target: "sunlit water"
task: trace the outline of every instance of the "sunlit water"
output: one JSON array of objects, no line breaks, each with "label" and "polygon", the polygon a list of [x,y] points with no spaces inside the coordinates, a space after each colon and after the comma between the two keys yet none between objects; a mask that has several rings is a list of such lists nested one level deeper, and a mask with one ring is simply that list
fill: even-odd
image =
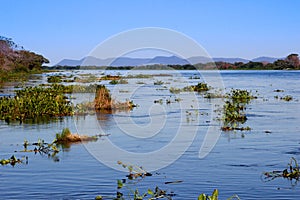
[{"label": "sunlit water", "polygon": [[[286,168],[292,156],[300,161],[300,103],[300,72],[296,71],[220,71],[226,92],[233,88],[252,90],[259,97],[249,104],[246,111],[248,119],[244,126],[250,126],[253,130],[245,132],[222,132],[216,144],[210,153],[204,158],[199,159],[199,151],[210,126],[219,127],[222,123],[214,119],[215,111],[218,107],[220,100],[215,99],[211,100],[205,99],[200,95],[191,93],[171,94],[168,88],[173,87],[181,88],[190,84],[195,84],[204,79],[188,79],[192,76],[215,76],[216,72],[178,71],[135,71],[136,74],[169,74],[173,76],[157,76],[153,78],[135,79],[129,79],[129,84],[119,85],[109,85],[107,81],[103,81],[111,91],[117,100],[123,101],[128,97],[139,106],[128,112],[118,112],[111,114],[102,114],[97,116],[75,117],[70,117],[47,123],[35,125],[25,124],[13,124],[7,125],[4,121],[0,121],[0,159],[9,157],[13,154],[17,157],[28,156],[28,164],[18,164],[14,166],[0,166],[0,199],[94,199],[98,194],[107,198],[115,196],[117,189],[117,179],[126,178],[127,173],[113,169],[102,163],[95,153],[100,152],[114,159],[119,157],[102,146],[108,140],[116,146],[128,152],[140,154],[158,151],[171,143],[179,130],[186,134],[187,140],[180,140],[176,147],[184,149],[179,159],[172,163],[166,163],[166,157],[174,157],[170,151],[168,155],[149,160],[147,156],[133,164],[141,165],[151,163],[158,166],[162,163],[165,167],[152,171],[153,176],[145,178],[136,184],[130,186],[133,190],[138,188],[140,192],[146,192],[148,188],[154,189],[156,185],[170,193],[174,193],[173,199],[197,199],[198,195],[202,193],[211,194],[214,189],[219,189],[220,199],[225,199],[236,194],[242,199],[300,199],[300,186],[286,179],[280,178],[267,182],[262,181],[261,176],[264,171],[282,170]],[[101,133],[111,134],[107,137],[102,137],[98,141],[84,144],[75,144],[58,154],[59,162],[54,162],[52,158],[32,153],[15,152],[23,149],[24,138],[31,142],[35,142],[40,138],[50,143],[54,138],[56,133],[61,131],[64,127],[69,127],[72,132],[77,131],[81,134],[93,135]],[[92,100],[94,94],[81,94],[74,101]],[[293,96],[293,100],[289,102],[273,98],[277,95],[282,96],[289,95]],[[125,163],[130,162],[130,157],[123,156],[120,160]],[[122,169],[117,163],[118,159],[110,162],[116,168]],[[177,184],[165,184],[166,181],[183,181]],[[156,80],[162,80],[164,85],[153,85]],[[117,74],[118,71],[106,71],[107,74]],[[121,190],[126,196],[129,190],[125,188]],[[127,71],[119,71],[122,75],[132,73]],[[186,142],[193,142],[184,150]],[[162,98],[162,104],[153,102]],[[278,89],[284,90],[284,92],[273,92]],[[40,81],[47,80],[45,74]],[[175,98],[180,98],[181,102],[176,102]],[[171,104],[166,104],[166,100],[171,100]],[[189,139],[194,132],[195,138]],[[99,74],[102,72],[88,71]],[[85,71],[77,73],[88,73]]]}]

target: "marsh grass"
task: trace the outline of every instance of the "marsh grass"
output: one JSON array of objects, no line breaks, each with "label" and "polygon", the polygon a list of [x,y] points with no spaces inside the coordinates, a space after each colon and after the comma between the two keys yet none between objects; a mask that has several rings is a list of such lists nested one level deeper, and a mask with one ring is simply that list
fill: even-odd
[{"label": "marsh grass", "polygon": [[89,136],[76,134],[72,134],[68,128],[64,128],[61,133],[57,133],[56,135],[56,139],[55,143],[59,144],[72,143],[82,142],[93,141],[97,141],[98,139],[98,137],[96,136]]}]

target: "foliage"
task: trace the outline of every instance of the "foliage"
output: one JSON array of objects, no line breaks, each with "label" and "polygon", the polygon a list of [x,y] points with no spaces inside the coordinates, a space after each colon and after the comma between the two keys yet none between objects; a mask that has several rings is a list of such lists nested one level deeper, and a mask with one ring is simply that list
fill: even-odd
[{"label": "foliage", "polygon": [[60,76],[51,76],[47,78],[47,82],[50,83],[58,83],[62,82],[62,77]]},{"label": "foliage", "polygon": [[[97,138],[101,135],[92,136],[88,136],[75,134],[72,134],[68,128],[64,128],[61,133],[57,133],[56,136],[55,143],[59,144],[74,143],[79,142],[96,141],[99,139]],[[101,136],[103,136],[102,134]]]},{"label": "foliage", "polygon": [[212,194],[211,196],[207,195],[203,193],[200,195],[199,194],[198,200],[218,200],[218,191],[219,190],[215,189]]},{"label": "foliage", "polygon": [[290,161],[290,163],[288,163],[287,168],[281,171],[277,171],[265,172],[262,174],[265,176],[264,179],[266,181],[270,181],[275,179],[276,178],[281,177],[286,178],[291,180],[295,179],[294,180],[298,181],[300,177],[300,169],[297,161],[293,156]]},{"label": "foliage", "polygon": [[45,63],[49,63],[49,61],[41,55],[25,50],[14,43],[11,38],[7,38],[2,36],[0,36],[0,68],[1,70],[10,71],[26,71],[34,69],[41,69],[42,64]]},{"label": "foliage", "polygon": [[111,98],[111,96],[108,89],[103,85],[98,85],[96,89],[96,95],[94,101],[94,109],[97,111],[105,110],[120,109],[131,109],[135,106],[132,101],[121,102],[117,102]]},{"label": "foliage", "polygon": [[245,113],[246,107],[246,105],[251,101],[249,100],[254,99],[258,97],[252,95],[250,91],[237,89],[232,89],[230,93],[226,95],[228,99],[225,103],[223,107],[223,125],[221,129],[224,131],[240,130],[242,131],[247,130],[251,130],[251,128],[247,126],[248,127],[239,127],[239,124],[242,124],[246,122],[247,118]]},{"label": "foliage", "polygon": [[164,81],[158,80],[154,82],[154,85],[163,85],[165,83],[163,82]]},{"label": "foliage", "polygon": [[36,120],[44,118],[48,118],[64,116],[69,116],[73,114],[72,107],[66,96],[64,94],[64,88],[57,85],[52,86],[47,88],[39,87],[28,87],[23,89],[16,92],[16,96],[12,97],[0,97],[0,119],[9,122],[15,120],[22,122],[29,119]]},{"label": "foliage", "polygon": [[248,102],[252,99],[256,99],[258,97],[251,95],[251,92],[246,90],[236,89],[232,89],[230,93],[226,96],[236,102],[243,103],[250,103]]},{"label": "foliage", "polygon": [[153,176],[151,175],[153,174],[149,173],[140,167],[133,165],[124,164],[124,163],[120,161],[116,162],[124,168],[127,168],[129,172],[128,176],[127,174],[128,179],[135,179],[139,177],[144,178],[146,176]]},{"label": "foliage", "polygon": [[18,163],[22,163],[23,161],[22,160],[24,159],[17,159],[14,155],[12,156],[8,159],[1,159],[0,162],[1,165],[5,165],[9,164],[13,166]]},{"label": "foliage", "polygon": [[115,76],[111,75],[108,75],[101,77],[100,81],[101,80],[117,80],[121,79],[121,77],[117,75]]},{"label": "foliage", "polygon": [[191,86],[193,91],[198,92],[208,91],[209,89],[207,84],[205,83],[199,82],[197,85],[193,86]]},{"label": "foliage", "polygon": [[197,85],[187,86],[181,89],[180,88],[176,88],[172,87],[168,90],[172,93],[177,94],[181,92],[200,92],[198,93],[208,91],[209,89],[208,85],[205,83],[199,82]]}]

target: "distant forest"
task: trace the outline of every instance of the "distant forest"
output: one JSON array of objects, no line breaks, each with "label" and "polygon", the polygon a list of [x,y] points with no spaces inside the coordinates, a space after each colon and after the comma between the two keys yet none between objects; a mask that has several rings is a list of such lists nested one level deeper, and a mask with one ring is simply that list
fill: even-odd
[{"label": "distant forest", "polygon": [[103,66],[62,66],[44,67],[47,69],[68,69],[72,70],[77,69],[94,69],[117,70],[129,70],[133,69],[150,70],[161,70],[165,69],[186,70],[212,70],[216,69],[221,70],[300,70],[300,62],[298,54],[294,53],[289,55],[284,59],[279,59],[272,63],[264,62],[254,62],[250,61],[246,63],[240,62],[231,63],[225,62],[212,62],[203,64],[203,63],[194,64],[194,65],[189,64],[181,65],[167,65],[157,64],[137,66],[119,66],[121,67]]}]

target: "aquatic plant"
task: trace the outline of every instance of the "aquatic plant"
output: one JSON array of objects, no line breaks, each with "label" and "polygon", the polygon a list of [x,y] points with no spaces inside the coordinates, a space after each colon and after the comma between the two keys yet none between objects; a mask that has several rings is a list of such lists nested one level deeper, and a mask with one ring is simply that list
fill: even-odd
[{"label": "aquatic plant", "polygon": [[256,99],[257,97],[251,94],[251,92],[247,90],[237,89],[231,89],[230,93],[227,94],[227,98],[231,99],[236,102],[241,103],[250,103],[248,102],[252,99]]},{"label": "aquatic plant", "polygon": [[10,121],[15,120],[22,122],[29,119],[36,120],[43,118],[48,118],[64,116],[69,116],[73,114],[71,103],[67,99],[67,98],[64,94],[64,88],[58,88],[58,85],[54,85],[48,88],[38,87],[28,87],[21,90],[16,91],[16,96],[12,97],[0,97],[0,119],[5,121],[9,123]]},{"label": "aquatic plant", "polygon": [[280,98],[280,99],[285,101],[289,101],[293,100],[293,97],[289,95],[287,95],[285,96]]},{"label": "aquatic plant", "polygon": [[117,162],[117,164],[121,165],[123,168],[127,168],[129,172],[129,174],[125,177],[128,177],[128,179],[135,179],[140,177],[143,178],[146,176],[152,176],[152,174],[146,171],[141,167],[139,167],[135,165],[129,165],[124,163],[120,161]]},{"label": "aquatic plant", "polygon": [[268,181],[273,180],[280,177],[286,178],[290,180],[294,180],[298,181],[300,177],[300,169],[297,161],[293,156],[290,160],[290,163],[288,163],[287,168],[281,171],[277,171],[265,172],[262,174],[266,177],[264,177],[264,181]]},{"label": "aquatic plant", "polygon": [[118,102],[112,99],[108,89],[103,85],[98,85],[96,89],[96,95],[94,101],[94,109],[97,111],[105,110],[120,109],[131,109],[136,106],[132,101],[120,102]]},{"label": "aquatic plant", "polygon": [[113,85],[118,84],[118,80],[112,80],[108,83]]},{"label": "aquatic plant", "polygon": [[121,76],[117,75],[116,76],[112,75],[107,75],[102,77],[101,76],[100,80],[117,80],[121,79]]},{"label": "aquatic plant", "polygon": [[154,85],[160,85],[164,84],[164,82],[160,80],[158,80],[154,82]]},{"label": "aquatic plant", "polygon": [[250,91],[237,89],[232,89],[231,92],[226,95],[228,99],[225,103],[223,107],[223,115],[222,119],[223,121],[223,125],[220,130],[227,131],[238,130],[242,131],[247,130],[251,130],[251,128],[247,126],[248,127],[239,127],[239,125],[245,123],[247,119],[245,112],[246,108],[246,105],[251,101],[249,100],[254,99],[258,97],[252,95]]},{"label": "aquatic plant", "polygon": [[172,87],[169,89],[170,93],[176,94],[179,94],[182,90],[179,88]]},{"label": "aquatic plant", "polygon": [[203,192],[200,196],[199,194],[198,200],[218,200],[218,194],[219,196],[218,191],[219,190],[215,189],[212,194],[211,196],[207,195],[204,193]]},{"label": "aquatic plant", "polygon": [[[97,141],[99,136],[100,135],[90,136],[76,134],[72,134],[68,128],[64,128],[61,133],[57,133],[56,136],[55,143],[60,144],[71,143],[82,142],[93,141]],[[101,136],[103,136],[102,134]]]},{"label": "aquatic plant", "polygon": [[[18,159],[13,155],[8,159],[1,159],[0,162],[1,165],[5,165],[9,164],[13,166],[18,163],[23,163],[24,158],[20,159],[18,157]],[[28,157],[26,157],[26,162],[28,159]]]},{"label": "aquatic plant", "polygon": [[202,82],[200,82],[196,85],[187,86],[181,89],[179,88],[176,88],[172,87],[168,90],[172,93],[177,94],[181,92],[200,92],[198,93],[204,92],[209,90],[209,88],[207,84]]},{"label": "aquatic plant", "polygon": [[75,77],[73,80],[73,82],[86,83],[94,82],[99,81],[102,79],[95,76],[96,75],[86,74],[82,74],[81,77]]},{"label": "aquatic plant", "polygon": [[62,81],[62,76],[50,76],[47,78],[47,82],[50,83],[61,83]]},{"label": "aquatic plant", "polygon": [[191,86],[193,90],[193,91],[198,92],[208,91],[209,89],[207,84],[205,83],[199,82],[197,85]]},{"label": "aquatic plant", "polygon": [[[208,194],[202,193],[202,194],[198,196],[198,200],[218,200],[218,198],[219,194],[218,189],[215,189],[212,194],[211,196],[207,195]],[[237,195],[233,195],[229,198],[227,199],[229,200],[236,199],[240,200],[239,196]]]}]

